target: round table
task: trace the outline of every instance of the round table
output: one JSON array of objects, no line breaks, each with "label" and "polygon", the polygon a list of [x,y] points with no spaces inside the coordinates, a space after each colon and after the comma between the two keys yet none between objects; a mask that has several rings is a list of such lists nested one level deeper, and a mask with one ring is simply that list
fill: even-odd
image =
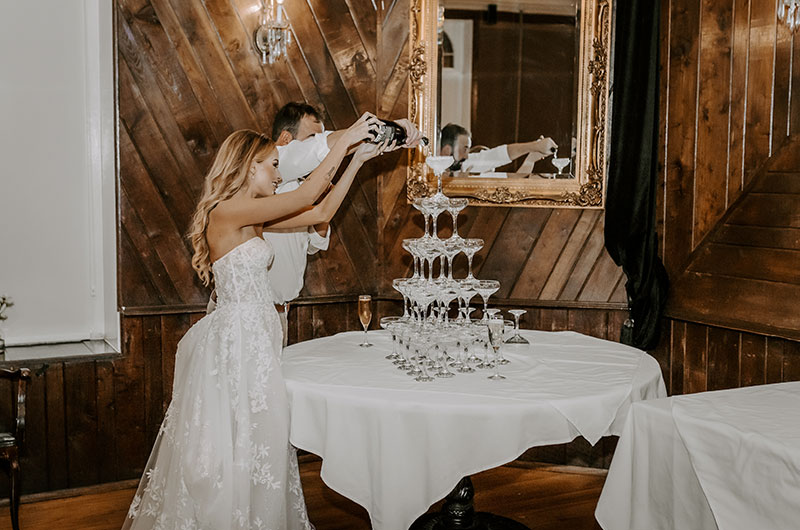
[{"label": "round table", "polygon": [[581,435],[594,445],[604,435],[619,434],[632,401],[666,396],[666,392],[658,363],[646,353],[628,346],[571,332],[522,331],[531,346],[504,346],[503,353],[511,362],[500,369],[508,379],[497,381],[487,379],[490,372],[483,370],[431,382],[416,382],[384,358],[391,350],[391,336],[385,331],[369,332],[373,348],[359,348],[364,332],[349,332],[296,344],[284,349],[282,367],[291,406],[291,443],[322,458],[321,478],[328,486],[367,509],[374,529],[406,529],[433,504],[447,495],[462,478],[512,461],[530,447],[568,442]]}]

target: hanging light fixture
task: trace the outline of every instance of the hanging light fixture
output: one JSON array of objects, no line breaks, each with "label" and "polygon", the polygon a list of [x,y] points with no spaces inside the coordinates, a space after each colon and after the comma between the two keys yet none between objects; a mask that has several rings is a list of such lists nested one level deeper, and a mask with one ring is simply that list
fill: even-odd
[{"label": "hanging light fixture", "polygon": [[778,5],[778,10],[777,14],[780,21],[786,23],[793,32],[800,24],[800,0],[779,0]]},{"label": "hanging light fixture", "polygon": [[291,42],[291,34],[288,19],[283,7],[284,0],[261,0],[262,5],[259,25],[254,31],[254,46],[262,64],[273,64],[277,60],[287,58],[287,49]]}]

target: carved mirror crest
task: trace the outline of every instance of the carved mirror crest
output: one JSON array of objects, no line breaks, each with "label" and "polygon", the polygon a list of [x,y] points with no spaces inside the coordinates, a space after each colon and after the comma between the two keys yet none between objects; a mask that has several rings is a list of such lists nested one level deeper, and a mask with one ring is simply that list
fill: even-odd
[{"label": "carved mirror crest", "polygon": [[558,145],[556,164],[552,155],[534,162],[535,156],[488,168],[475,165],[470,173],[455,168],[443,177],[444,192],[451,197],[468,197],[471,205],[603,208],[607,170],[607,133],[610,129],[609,90],[612,32],[612,0],[411,0],[410,21],[409,117],[432,142],[424,152],[422,148],[410,151],[407,190],[409,201],[436,191],[436,179],[424,163],[425,155],[439,152],[441,127],[447,123],[456,123],[471,133],[472,151],[503,145],[517,145],[550,136]]}]

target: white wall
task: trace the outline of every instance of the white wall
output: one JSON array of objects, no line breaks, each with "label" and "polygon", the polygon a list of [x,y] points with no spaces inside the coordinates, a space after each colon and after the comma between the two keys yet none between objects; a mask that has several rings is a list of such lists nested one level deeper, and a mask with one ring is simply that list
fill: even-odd
[{"label": "white wall", "polygon": [[471,130],[471,103],[473,36],[473,20],[445,19],[444,24],[444,30],[452,41],[454,55],[454,63],[453,68],[443,68],[441,83],[442,97],[441,126],[451,123],[460,125],[468,130]]},{"label": "white wall", "polygon": [[16,305],[8,310],[8,320],[1,325],[7,344],[63,341],[116,336],[115,206],[112,25],[110,1],[98,0],[42,0],[21,2],[5,1],[0,7],[0,293],[12,297]]}]

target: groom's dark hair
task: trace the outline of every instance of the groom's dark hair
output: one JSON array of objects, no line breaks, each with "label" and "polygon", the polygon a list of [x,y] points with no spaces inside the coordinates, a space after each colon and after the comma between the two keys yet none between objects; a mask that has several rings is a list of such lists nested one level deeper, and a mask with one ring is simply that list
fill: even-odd
[{"label": "groom's dark hair", "polygon": [[280,134],[285,130],[289,132],[293,138],[297,137],[299,124],[302,118],[309,115],[321,122],[323,121],[322,117],[318,111],[312,106],[303,102],[290,102],[279,109],[275,116],[272,129],[272,137],[273,141],[277,141]]},{"label": "groom's dark hair", "polygon": [[455,149],[455,144],[459,136],[465,135],[470,137],[470,134],[468,130],[461,126],[453,123],[449,123],[441,130],[440,143],[440,149],[448,145],[453,149]]}]

